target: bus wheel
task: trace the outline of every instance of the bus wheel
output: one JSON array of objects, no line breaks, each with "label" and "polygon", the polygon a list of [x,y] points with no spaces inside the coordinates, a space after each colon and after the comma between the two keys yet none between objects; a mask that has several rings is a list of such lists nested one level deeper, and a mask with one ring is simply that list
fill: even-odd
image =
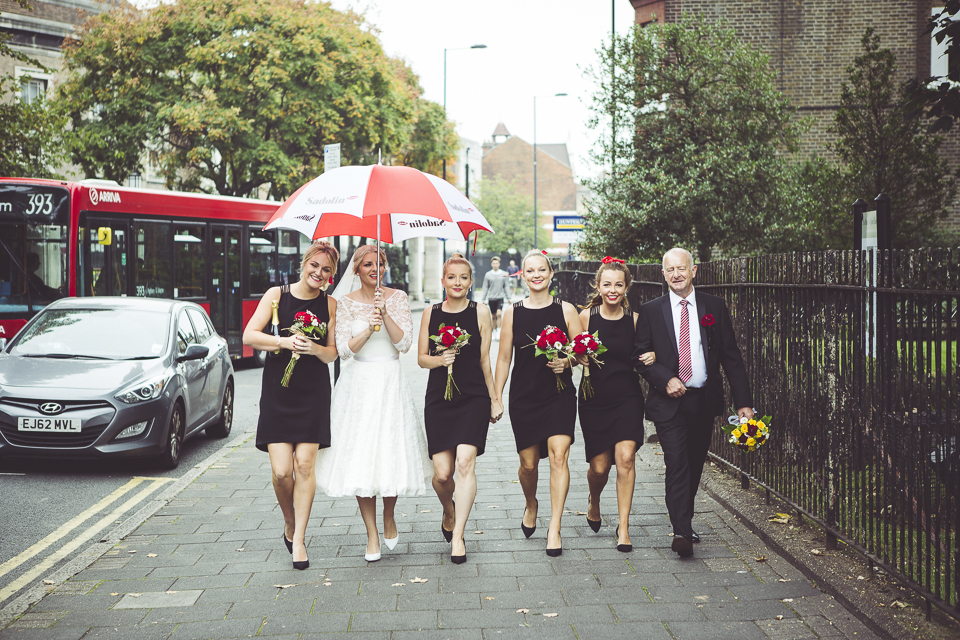
[{"label": "bus wheel", "polygon": [[205,429],[208,436],[215,438],[224,438],[228,437],[232,429],[233,411],[234,396],[233,381],[228,381],[224,391],[219,421]]},{"label": "bus wheel", "polygon": [[264,367],[266,361],[267,355],[265,351],[254,350],[254,354],[251,359],[255,366],[260,368]]}]

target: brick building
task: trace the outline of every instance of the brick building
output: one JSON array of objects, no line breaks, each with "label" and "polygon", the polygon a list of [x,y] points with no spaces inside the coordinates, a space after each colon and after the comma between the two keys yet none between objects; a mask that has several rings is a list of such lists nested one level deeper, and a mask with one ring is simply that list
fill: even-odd
[{"label": "brick building", "polygon": [[[712,20],[725,19],[742,39],[766,53],[775,72],[777,88],[798,108],[800,115],[813,117],[814,125],[802,140],[801,150],[804,155],[819,155],[834,160],[825,144],[832,138],[827,130],[838,107],[841,83],[847,79],[846,69],[862,51],[861,39],[867,27],[873,27],[881,40],[881,46],[892,50],[898,61],[898,83],[915,77],[926,78],[943,63],[936,54],[931,62],[931,36],[921,37],[933,10],[942,8],[943,0],[880,0],[876,2],[840,2],[834,0],[631,0],[637,24],[674,22],[684,13],[705,17]],[[941,152],[955,165],[960,159],[960,132],[955,128],[945,138]],[[960,231],[960,206],[955,204],[946,225]]]},{"label": "brick building", "polygon": [[11,36],[7,43],[14,50],[23,53],[50,70],[44,72],[40,67],[8,58],[0,58],[0,75],[12,75],[21,79],[21,99],[31,100],[45,93],[55,85],[62,65],[61,46],[89,16],[100,13],[110,3],[96,0],[31,0],[29,9],[12,0],[0,0],[0,31]]}]

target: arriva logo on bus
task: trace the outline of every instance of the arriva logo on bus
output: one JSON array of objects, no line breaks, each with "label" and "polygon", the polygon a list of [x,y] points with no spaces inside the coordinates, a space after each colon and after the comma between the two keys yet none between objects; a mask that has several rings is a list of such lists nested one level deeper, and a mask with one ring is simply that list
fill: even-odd
[{"label": "arriva logo on bus", "polygon": [[98,189],[91,187],[88,191],[88,195],[92,206],[97,206],[100,202],[111,203],[121,203],[120,193],[110,191],[99,191]]}]

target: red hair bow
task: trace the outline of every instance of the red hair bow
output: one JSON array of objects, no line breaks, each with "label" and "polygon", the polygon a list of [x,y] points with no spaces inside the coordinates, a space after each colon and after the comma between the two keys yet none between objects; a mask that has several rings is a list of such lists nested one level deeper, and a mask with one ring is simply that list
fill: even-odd
[{"label": "red hair bow", "polygon": [[616,263],[625,264],[625,260],[621,259],[614,258],[609,256],[605,256],[601,261],[603,264]]},{"label": "red hair bow", "polygon": [[541,254],[545,256],[549,255],[548,254],[546,250],[541,250]]}]

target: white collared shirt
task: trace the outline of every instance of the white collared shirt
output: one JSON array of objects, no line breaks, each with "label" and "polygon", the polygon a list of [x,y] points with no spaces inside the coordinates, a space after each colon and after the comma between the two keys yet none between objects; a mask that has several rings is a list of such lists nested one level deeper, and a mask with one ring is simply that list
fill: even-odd
[{"label": "white collared shirt", "polygon": [[692,289],[688,297],[689,335],[685,337],[680,334],[682,304],[682,298],[670,289],[669,294],[675,333],[678,342],[677,347],[678,355],[680,351],[679,345],[681,340],[685,339],[689,340],[691,351],[692,377],[684,384],[689,388],[700,388],[706,385],[707,372],[700,330],[700,324],[696,301],[695,293]]}]

